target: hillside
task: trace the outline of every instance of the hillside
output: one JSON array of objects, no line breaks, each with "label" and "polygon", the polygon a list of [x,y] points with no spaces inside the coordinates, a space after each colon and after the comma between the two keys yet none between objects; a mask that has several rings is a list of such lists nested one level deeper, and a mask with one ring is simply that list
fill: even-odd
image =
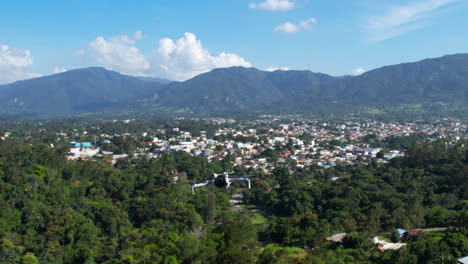
[{"label": "hillside", "polygon": [[173,81],[169,80],[160,78],[146,77],[136,77],[138,78],[145,81],[150,82],[154,82],[159,84],[164,85],[171,83]]},{"label": "hillside", "polygon": [[379,109],[397,107],[404,105],[423,105],[422,112],[436,105],[446,106],[457,112],[462,112],[468,107],[468,54],[455,54],[433,59],[384,67],[367,72],[359,76],[334,77],[324,74],[307,71],[281,71],[267,72],[252,68],[235,67],[216,69],[183,82],[171,82],[155,78],[138,78],[124,75],[101,68],[91,68],[74,70],[58,74],[0,86],[0,116],[49,117],[66,116],[84,113],[149,114],[165,115],[180,112],[190,113],[196,115],[223,115],[277,113],[316,113],[347,112],[367,108]]},{"label": "hillside", "polygon": [[162,90],[158,103],[166,107],[188,108],[192,110],[204,112],[219,112],[223,113],[249,111],[265,111],[279,102],[284,98],[294,98],[303,96],[304,92],[317,90],[324,83],[332,82],[334,78],[324,74],[313,73],[309,71],[285,71],[265,72],[254,68],[232,67],[230,68],[216,69],[210,72],[203,74],[184,82],[172,83]]},{"label": "hillside", "polygon": [[202,74],[194,78],[184,82],[170,83],[160,94],[160,99],[158,103],[164,106],[182,108],[188,107],[194,110],[203,111],[223,111],[263,109],[281,97],[282,93],[267,77],[265,73],[254,68],[233,67],[231,68],[216,69],[208,73]]},{"label": "hillside", "polygon": [[466,103],[468,98],[468,54],[457,54],[434,59],[427,59],[414,63],[407,63],[379,68],[368,72],[360,76],[345,79],[340,82],[340,87],[343,87],[342,91],[342,99],[347,99],[355,102],[360,101],[377,104],[392,104],[422,102],[451,102]]},{"label": "hillside", "polygon": [[434,59],[428,59],[417,62],[388,66],[373,70],[358,76],[333,77],[308,71],[285,71],[265,72],[252,68],[243,68],[237,67],[225,69],[218,69],[181,83],[174,83],[166,87],[161,94],[159,103],[163,105],[207,112],[223,110],[228,111],[265,111],[270,112],[276,109],[286,112],[298,112],[322,110],[335,110],[364,107],[378,107],[421,103],[425,104],[440,103],[459,104],[466,105],[468,96],[468,54],[457,54]]},{"label": "hillside", "polygon": [[116,72],[107,70],[103,68],[87,68],[83,69],[79,69],[44,77],[21,81],[10,84],[0,86],[0,111],[6,113],[10,113],[44,117],[57,116],[64,116],[87,112],[97,112],[112,109],[118,112],[118,107],[138,99],[143,98],[151,97],[161,85],[155,82],[149,82],[133,77],[120,74]]}]

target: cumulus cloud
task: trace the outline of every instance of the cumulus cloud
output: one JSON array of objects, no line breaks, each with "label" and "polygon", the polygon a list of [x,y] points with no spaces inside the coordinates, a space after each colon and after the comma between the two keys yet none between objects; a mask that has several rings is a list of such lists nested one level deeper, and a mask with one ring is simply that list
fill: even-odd
[{"label": "cumulus cloud", "polygon": [[429,18],[430,18],[437,14],[440,9],[453,3],[461,1],[459,0],[423,0],[421,1],[414,1],[409,4],[394,6],[388,9],[383,15],[369,17],[364,27],[370,34],[370,41],[375,42],[386,40],[425,27],[430,23]]},{"label": "cumulus cloud", "polygon": [[297,26],[296,24],[290,22],[286,22],[280,25],[275,27],[273,30],[276,32],[281,32],[285,33],[292,34],[299,32],[302,29],[308,29],[310,28],[312,24],[317,24],[317,20],[314,18],[310,18],[299,22]]},{"label": "cumulus cloud", "polygon": [[274,29],[275,32],[282,32],[286,33],[291,34],[297,33],[299,31],[299,27],[294,24],[290,22],[284,22],[286,23],[276,26]]},{"label": "cumulus cloud", "polygon": [[54,65],[52,72],[54,73],[52,74],[62,73],[67,71],[65,68],[61,67],[60,67],[56,65],[55,67]]},{"label": "cumulus cloud", "polygon": [[267,71],[271,72],[279,70],[284,71],[286,71],[291,70],[287,67],[282,67],[278,68],[271,66],[265,69],[265,71]]},{"label": "cumulus cloud", "polygon": [[366,70],[362,68],[357,68],[355,69],[351,72],[352,77],[353,76],[357,76],[362,74],[366,72]]},{"label": "cumulus cloud", "polygon": [[291,1],[287,0],[266,0],[266,1],[259,3],[250,3],[249,6],[251,8],[263,10],[276,11],[287,11],[292,9],[295,7],[295,3]]},{"label": "cumulus cloud", "polygon": [[33,64],[33,59],[30,50],[22,50],[12,47],[5,45],[0,45],[0,84],[4,84],[13,82],[19,80],[27,79],[31,78],[40,77],[41,75],[30,71],[28,67]]},{"label": "cumulus cloud", "polygon": [[95,59],[99,63],[105,67],[125,74],[136,75],[144,75],[144,72],[150,68],[150,63],[135,45],[136,41],[143,38],[143,35],[141,31],[137,31],[130,37],[127,35],[121,35],[110,39],[106,39],[102,36],[98,37],[88,45],[88,51]]},{"label": "cumulus cloud", "polygon": [[238,55],[226,52],[222,52],[217,55],[213,55],[203,47],[201,41],[197,39],[195,35],[191,33],[185,33],[184,37],[175,40],[168,38],[161,39],[153,54],[149,56],[145,56],[136,46],[136,42],[144,37],[142,31],[138,31],[131,35],[121,35],[113,38],[107,39],[103,37],[98,37],[88,45],[87,49],[80,50],[76,53],[79,57],[91,55],[98,63],[107,68],[129,75],[157,77],[180,81],[186,80],[199,74],[207,72],[215,68],[219,68],[237,66],[252,67],[251,63],[242,57]]},{"label": "cumulus cloud", "polygon": [[154,59],[152,67],[153,75],[174,80],[185,80],[202,73],[207,72],[215,68],[219,68],[237,66],[251,67],[251,63],[238,55],[229,53],[223,52],[216,56],[211,55],[208,50],[204,49],[200,40],[199,41],[193,33],[185,33],[184,37],[180,38],[175,41],[168,38],[161,39],[159,42],[159,47],[155,50],[156,56]]}]

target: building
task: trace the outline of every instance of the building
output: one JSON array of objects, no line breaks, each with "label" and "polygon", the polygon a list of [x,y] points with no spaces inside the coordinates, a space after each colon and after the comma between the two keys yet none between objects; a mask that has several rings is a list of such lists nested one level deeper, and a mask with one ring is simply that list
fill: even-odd
[{"label": "building", "polygon": [[74,148],[87,147],[92,147],[92,143],[90,142],[71,142],[72,146],[76,147]]},{"label": "building", "polygon": [[468,256],[466,256],[457,260],[459,261],[456,263],[461,264],[468,264]]}]

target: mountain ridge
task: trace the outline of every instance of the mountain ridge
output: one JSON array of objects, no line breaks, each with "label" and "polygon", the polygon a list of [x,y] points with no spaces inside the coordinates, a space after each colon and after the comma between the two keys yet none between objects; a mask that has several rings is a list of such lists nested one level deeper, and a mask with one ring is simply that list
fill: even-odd
[{"label": "mountain ridge", "polygon": [[319,111],[348,111],[365,107],[377,108],[407,104],[432,104],[440,102],[447,104],[466,106],[468,101],[468,54],[458,54],[381,67],[356,76],[342,76],[336,77],[307,70],[296,70],[267,72],[254,68],[235,67],[214,69],[182,82],[176,82],[160,83],[161,79],[128,76],[99,67],[84,68],[0,86],[0,113],[13,115],[22,114],[43,117],[69,116],[84,113],[96,113],[101,112],[118,113],[129,112],[171,114],[177,112],[182,112],[195,114],[226,115],[241,113],[313,113]]},{"label": "mountain ridge", "polygon": [[[241,79],[249,79],[248,74],[252,72],[262,72],[261,78],[268,79],[269,86],[261,82],[254,84],[257,90],[251,90],[246,101],[248,106],[258,102],[267,103],[253,107],[247,110],[254,111],[268,111],[272,109],[281,109],[281,112],[312,112],[318,108],[326,108],[333,103],[335,108],[343,107],[368,106],[372,107],[389,106],[405,103],[433,103],[439,101],[466,104],[468,91],[468,54],[454,54],[432,59],[425,59],[420,61],[387,66],[372,70],[358,76],[347,76],[335,77],[320,73],[314,73],[310,71],[285,71],[263,72],[253,68],[232,67],[223,69],[224,75],[228,72],[237,77],[236,82],[231,82],[228,78],[219,83],[219,69],[198,76],[190,80],[163,89],[172,91],[160,94],[159,103],[166,106],[171,106],[171,102],[178,101],[173,107],[184,107],[195,111],[208,112],[214,110],[228,112],[233,110],[239,111],[248,109],[236,107],[240,103],[233,102],[223,107],[223,100],[234,96],[216,97],[210,102],[204,103],[198,99],[208,94],[213,95],[219,94],[215,87],[223,87],[225,92],[236,91],[234,88]],[[193,85],[202,75],[205,82]],[[216,80],[216,85],[209,85],[211,80]],[[277,95],[280,90],[280,96]]]},{"label": "mountain ridge", "polygon": [[78,69],[52,75],[12,83],[0,86],[0,111],[6,113],[36,115],[41,117],[58,116],[66,116],[86,112],[95,112],[102,111],[120,106],[135,100],[152,96],[161,85],[153,82],[149,82],[141,80],[135,77],[125,75],[99,67],[92,67],[88,68]]}]

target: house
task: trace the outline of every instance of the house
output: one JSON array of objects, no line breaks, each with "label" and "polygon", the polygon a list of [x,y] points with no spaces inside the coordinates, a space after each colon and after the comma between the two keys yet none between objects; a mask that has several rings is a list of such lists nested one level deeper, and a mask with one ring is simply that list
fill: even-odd
[{"label": "house", "polygon": [[381,239],[377,237],[374,237],[373,240],[374,244],[376,244],[378,248],[381,252],[383,252],[387,250],[397,250],[403,247],[405,247],[408,245],[405,243],[391,243]]},{"label": "house", "polygon": [[71,142],[72,146],[76,147],[74,148],[87,147],[92,147],[92,143],[90,142]]},{"label": "house", "polygon": [[417,236],[420,232],[424,231],[421,229],[414,229],[410,230],[407,230],[404,234],[404,236]]},{"label": "house", "polygon": [[398,232],[400,237],[403,237],[404,235],[407,231],[403,229],[399,228],[398,227],[397,232]]},{"label": "house", "polygon": [[345,233],[338,233],[340,234],[336,234],[326,238],[327,241],[338,243],[343,243],[343,241],[347,234]]},{"label": "house", "polygon": [[465,257],[458,259],[457,263],[460,264],[468,264],[468,256],[465,256]]}]

